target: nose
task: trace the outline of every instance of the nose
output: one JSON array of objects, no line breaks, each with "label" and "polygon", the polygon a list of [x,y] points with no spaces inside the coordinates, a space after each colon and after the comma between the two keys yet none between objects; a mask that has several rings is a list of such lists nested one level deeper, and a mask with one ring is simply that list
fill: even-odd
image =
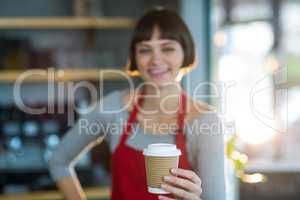
[{"label": "nose", "polygon": [[158,51],[160,50],[154,50],[152,53],[151,59],[151,63],[156,66],[156,65],[160,65],[162,61],[162,56],[161,52]]}]

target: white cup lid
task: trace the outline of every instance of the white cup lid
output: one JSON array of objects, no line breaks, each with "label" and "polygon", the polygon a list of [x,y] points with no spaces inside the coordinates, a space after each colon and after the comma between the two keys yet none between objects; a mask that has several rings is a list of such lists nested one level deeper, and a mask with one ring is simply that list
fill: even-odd
[{"label": "white cup lid", "polygon": [[148,156],[180,156],[181,154],[181,153],[180,149],[177,149],[176,145],[167,143],[156,143],[148,145],[148,147],[143,150],[143,155]]}]

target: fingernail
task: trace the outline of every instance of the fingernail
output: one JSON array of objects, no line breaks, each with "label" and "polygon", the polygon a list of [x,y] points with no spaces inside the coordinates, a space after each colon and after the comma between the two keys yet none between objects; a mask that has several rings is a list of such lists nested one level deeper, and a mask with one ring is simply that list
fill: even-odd
[{"label": "fingernail", "polygon": [[164,180],[168,181],[169,179],[170,181],[170,177],[168,176],[164,176]]},{"label": "fingernail", "polygon": [[171,170],[172,173],[175,173],[176,171],[175,167],[174,169],[173,167]]}]

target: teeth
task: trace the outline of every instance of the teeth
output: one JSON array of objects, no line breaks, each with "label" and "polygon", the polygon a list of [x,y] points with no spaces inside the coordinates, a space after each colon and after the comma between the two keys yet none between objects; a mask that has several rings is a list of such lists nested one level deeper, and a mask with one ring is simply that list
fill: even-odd
[{"label": "teeth", "polygon": [[167,69],[156,68],[158,69],[154,68],[156,69],[150,69],[149,72],[154,75],[162,74],[163,73],[167,72]]}]

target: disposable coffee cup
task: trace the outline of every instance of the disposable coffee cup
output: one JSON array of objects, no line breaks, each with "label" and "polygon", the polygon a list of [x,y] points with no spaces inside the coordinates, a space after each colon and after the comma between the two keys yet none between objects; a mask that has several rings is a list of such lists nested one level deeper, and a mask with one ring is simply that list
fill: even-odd
[{"label": "disposable coffee cup", "polygon": [[148,192],[156,194],[166,194],[170,193],[166,191],[161,188],[161,185],[163,181],[163,177],[169,175],[170,175],[170,169],[172,168],[176,168],[178,167],[179,159],[180,154],[181,156],[181,152],[174,144],[162,143],[154,143],[156,144],[152,144],[148,145],[148,147],[144,149],[143,154],[145,158],[146,175],[147,177]]}]

